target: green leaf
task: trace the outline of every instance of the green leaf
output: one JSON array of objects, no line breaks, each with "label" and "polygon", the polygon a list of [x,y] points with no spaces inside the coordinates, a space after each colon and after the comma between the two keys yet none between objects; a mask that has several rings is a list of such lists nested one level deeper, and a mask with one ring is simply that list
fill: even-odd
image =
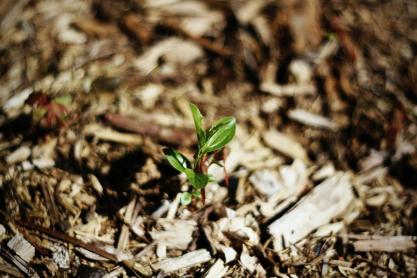
[{"label": "green leaf", "polygon": [[200,198],[201,196],[201,191],[199,190],[193,190],[192,193],[193,196],[197,198]]},{"label": "green leaf", "polygon": [[207,153],[215,151],[220,149],[224,147],[228,143],[232,140],[235,134],[236,126],[236,121],[234,117],[224,117],[215,123],[208,131],[207,136],[207,140],[202,148],[202,153]]},{"label": "green leaf", "polygon": [[199,189],[203,188],[207,185],[209,181],[209,177],[207,175],[198,173],[195,175],[194,186],[195,188]]},{"label": "green leaf", "polygon": [[201,173],[195,173],[193,170],[189,169],[185,169],[184,172],[186,175],[188,180],[195,189],[200,189],[204,187],[208,184],[209,180],[209,176]]},{"label": "green leaf", "polygon": [[72,100],[71,96],[69,95],[64,95],[54,98],[52,102],[63,105],[65,106],[70,104]]},{"label": "green leaf", "polygon": [[182,205],[187,205],[191,203],[192,199],[192,194],[188,192],[183,192],[181,195],[180,201]]},{"label": "green leaf", "polygon": [[203,117],[200,111],[197,106],[192,103],[190,103],[190,107],[192,114],[194,122],[197,135],[198,143],[200,149],[204,144],[206,139],[206,135],[204,130],[203,127]]},{"label": "green leaf", "polygon": [[215,178],[212,174],[208,174],[208,180],[209,182],[213,182],[217,180]]},{"label": "green leaf", "polygon": [[186,157],[177,151],[171,148],[164,148],[163,151],[165,155],[166,158],[171,165],[173,167],[177,170],[181,172],[184,172],[190,163]]},{"label": "green leaf", "polygon": [[192,183],[193,180],[195,180],[195,176],[196,174],[192,169],[186,168],[188,169],[184,169],[184,171],[183,171],[186,175],[189,182]]}]

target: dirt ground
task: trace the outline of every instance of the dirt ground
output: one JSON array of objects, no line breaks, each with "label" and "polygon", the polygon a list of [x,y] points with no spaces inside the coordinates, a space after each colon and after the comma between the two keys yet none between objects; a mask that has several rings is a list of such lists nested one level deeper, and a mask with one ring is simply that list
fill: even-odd
[{"label": "dirt ground", "polygon": [[[410,0],[258,0],[128,0],[112,1],[2,0],[0,8],[0,277],[413,277],[417,277],[417,57],[417,2]],[[227,148],[226,167],[230,181],[227,187],[223,170],[215,165],[208,170],[216,179],[205,188],[205,201],[195,199],[188,207],[180,204],[180,193],[189,189],[186,179],[168,164],[162,151],[164,147],[175,147],[191,159],[197,145],[189,102],[199,106],[208,125],[224,115],[237,118],[236,136]]]}]

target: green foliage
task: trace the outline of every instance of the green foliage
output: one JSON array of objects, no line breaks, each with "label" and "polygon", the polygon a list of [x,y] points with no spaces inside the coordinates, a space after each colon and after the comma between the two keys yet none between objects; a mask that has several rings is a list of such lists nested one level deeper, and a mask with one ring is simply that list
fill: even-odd
[{"label": "green foliage", "polygon": [[189,165],[190,164],[187,158],[177,151],[171,148],[166,148],[163,150],[166,158],[171,165],[173,167],[180,172],[184,172],[185,170]]},{"label": "green foliage", "polygon": [[236,126],[236,122],[235,118],[231,117],[225,117],[216,122],[208,131],[207,136],[208,138],[202,148],[202,152],[205,153],[213,152],[222,148],[231,141],[235,134]]},{"label": "green foliage", "polygon": [[58,104],[66,106],[70,105],[72,101],[72,97],[69,95],[63,95],[56,97],[52,99],[52,102]]},{"label": "green foliage", "polygon": [[198,149],[195,155],[195,161],[191,164],[189,160],[183,155],[177,151],[171,148],[165,148],[164,153],[167,160],[174,169],[186,174],[188,182],[192,185],[192,191],[182,193],[181,198],[181,203],[184,205],[191,203],[193,197],[200,198],[201,192],[208,183],[214,180],[213,177],[207,174],[207,169],[210,164],[219,164],[219,161],[213,158],[215,153],[222,150],[234,137],[236,129],[236,120],[232,117],[225,117],[215,122],[206,132],[203,127],[204,121],[203,117],[197,106],[191,103],[190,106],[194,122],[198,143]]},{"label": "green foliage", "polygon": [[203,128],[203,117],[200,111],[197,106],[191,103],[190,104],[190,108],[192,113],[195,126],[196,134],[197,134],[198,144],[199,148],[201,148],[203,144],[204,144],[206,140],[206,136],[205,132]]},{"label": "green foliage", "polygon": [[188,192],[183,192],[181,195],[181,200],[180,198],[181,204],[186,205],[190,204],[192,200],[192,194]]}]

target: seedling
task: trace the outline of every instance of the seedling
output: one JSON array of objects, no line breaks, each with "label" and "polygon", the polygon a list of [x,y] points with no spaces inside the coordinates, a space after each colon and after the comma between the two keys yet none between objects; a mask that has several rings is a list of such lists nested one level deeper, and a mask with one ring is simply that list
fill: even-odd
[{"label": "seedling", "polygon": [[205,186],[215,179],[207,173],[208,167],[212,164],[216,164],[222,166],[225,172],[225,182],[228,186],[228,179],[224,163],[226,157],[225,146],[234,138],[236,127],[236,122],[235,118],[230,116],[222,118],[216,122],[208,129],[204,131],[203,117],[196,105],[190,103],[190,107],[194,121],[198,145],[193,162],[188,159],[182,154],[174,149],[165,147],[164,151],[166,158],[173,168],[185,174],[192,188],[187,192],[181,193],[181,202],[184,206],[190,204],[193,198],[202,198],[204,203],[205,197]]},{"label": "seedling", "polygon": [[32,117],[35,122],[39,123],[40,126],[45,127],[50,129],[58,126],[59,127],[66,126],[67,122],[69,118],[69,113],[67,108],[71,101],[71,97],[67,95],[60,96],[52,98],[47,95],[43,93],[34,93],[26,100],[26,104],[33,106],[32,107]]}]

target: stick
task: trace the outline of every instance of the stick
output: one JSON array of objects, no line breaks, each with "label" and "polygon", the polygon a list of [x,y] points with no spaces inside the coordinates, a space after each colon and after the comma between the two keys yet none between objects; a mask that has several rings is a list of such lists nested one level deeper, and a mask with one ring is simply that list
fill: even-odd
[{"label": "stick", "polygon": [[163,128],[154,124],[141,123],[131,118],[125,116],[114,114],[106,114],[105,118],[108,123],[114,127],[123,130],[136,133],[145,136],[153,137],[158,140],[173,144],[181,144],[187,146],[189,146],[195,143],[195,139],[193,135],[192,130],[187,129]]},{"label": "stick", "polygon": [[91,244],[85,243],[77,239],[62,232],[53,230],[34,224],[20,221],[16,221],[17,224],[32,230],[36,230],[49,236],[74,245],[85,249],[89,251],[97,254],[101,256],[114,262],[119,262],[116,256]]}]

